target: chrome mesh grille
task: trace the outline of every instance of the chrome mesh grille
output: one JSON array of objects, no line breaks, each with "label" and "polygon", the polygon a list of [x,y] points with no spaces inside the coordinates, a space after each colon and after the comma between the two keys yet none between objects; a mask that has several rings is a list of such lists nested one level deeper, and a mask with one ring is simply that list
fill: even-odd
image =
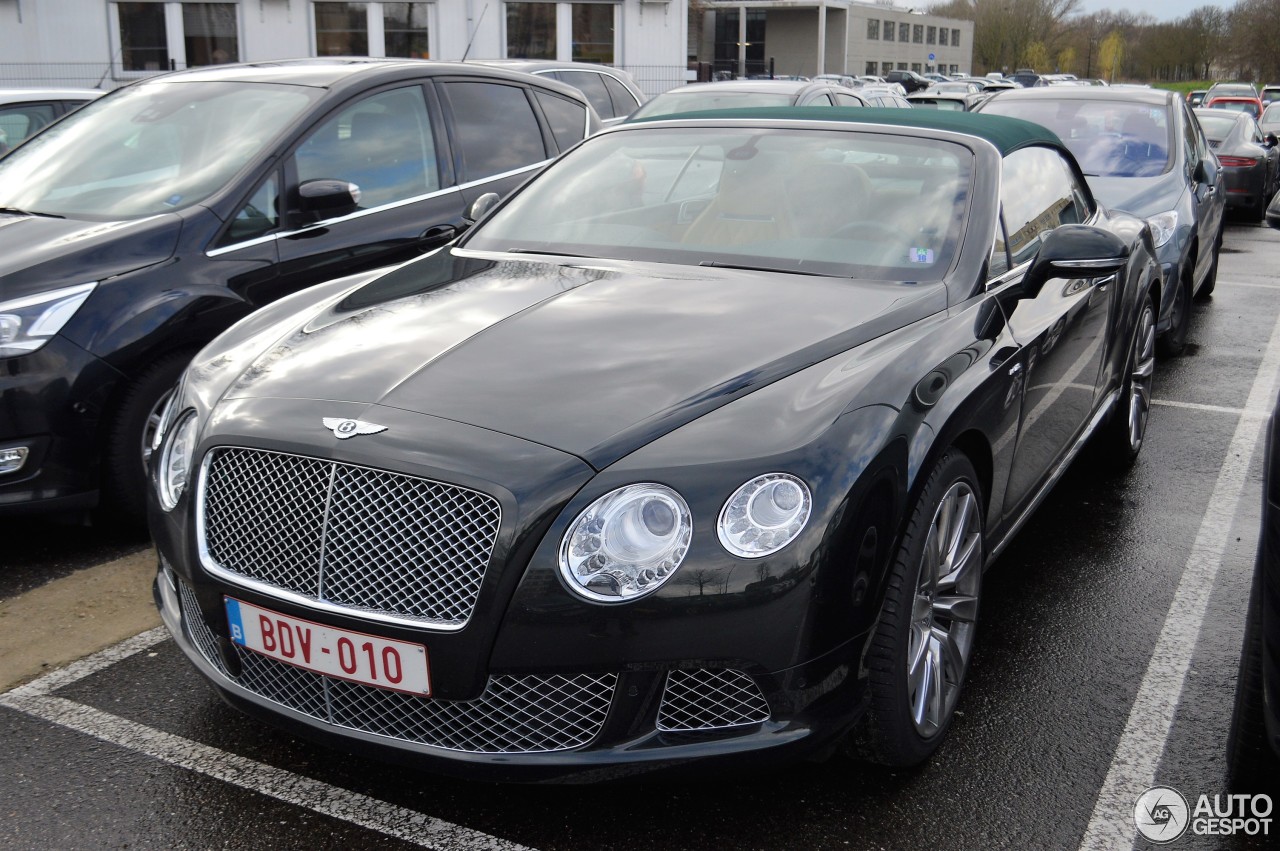
[{"label": "chrome mesh grille", "polygon": [[340,463],[259,450],[228,448],[212,452],[201,478],[203,505],[201,532],[209,566],[332,605],[454,628],[464,626],[472,613],[500,526],[500,506],[494,498],[471,490],[416,477]]},{"label": "chrome mesh grille", "polygon": [[230,681],[271,701],[333,725],[454,751],[473,753],[531,753],[570,750],[591,743],[605,722],[617,681],[617,674],[582,674],[570,676],[492,676],[480,698],[466,701],[445,701],[383,690],[339,680],[292,666],[232,645],[243,667],[239,676],[231,677],[217,654],[215,637],[200,614],[194,595],[182,580],[178,580],[184,627],[201,654]]},{"label": "chrome mesh grille", "polygon": [[681,732],[719,729],[763,722],[771,718],[767,702],[756,683],[749,675],[737,670],[696,669],[669,672],[656,724],[659,730],[670,732]]}]

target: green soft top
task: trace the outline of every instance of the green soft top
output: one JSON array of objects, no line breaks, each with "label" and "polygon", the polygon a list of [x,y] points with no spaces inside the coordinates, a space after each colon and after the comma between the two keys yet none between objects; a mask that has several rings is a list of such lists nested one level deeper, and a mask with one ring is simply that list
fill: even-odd
[{"label": "green soft top", "polygon": [[1066,150],[1058,136],[1043,126],[1016,118],[978,113],[892,108],[858,107],[760,107],[710,110],[636,118],[633,123],[717,119],[818,121],[858,124],[875,124],[939,130],[975,136],[991,142],[1003,156],[1021,148],[1036,145],[1046,145]]}]

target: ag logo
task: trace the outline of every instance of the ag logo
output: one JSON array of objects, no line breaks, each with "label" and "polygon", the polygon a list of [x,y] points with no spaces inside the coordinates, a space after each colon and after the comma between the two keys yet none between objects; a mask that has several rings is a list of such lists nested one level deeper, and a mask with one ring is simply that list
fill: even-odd
[{"label": "ag logo", "polygon": [[1139,797],[1134,809],[1134,818],[1137,829],[1147,840],[1159,844],[1169,843],[1181,837],[1189,827],[1190,813],[1186,799],[1177,791],[1169,787],[1157,786],[1149,789]]},{"label": "ag logo", "polygon": [[334,433],[338,439],[347,439],[356,435],[363,435],[376,434],[386,430],[387,426],[357,420],[326,417],[322,419],[323,425]]}]

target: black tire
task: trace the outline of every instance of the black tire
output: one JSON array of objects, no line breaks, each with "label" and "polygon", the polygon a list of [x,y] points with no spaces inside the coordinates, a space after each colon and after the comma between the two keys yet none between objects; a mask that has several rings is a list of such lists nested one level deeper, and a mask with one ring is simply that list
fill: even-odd
[{"label": "black tire", "polygon": [[144,448],[144,436],[148,437],[154,429],[156,418],[194,353],[190,351],[169,353],[147,366],[128,383],[104,428],[103,480],[100,510],[113,520],[139,525],[145,522],[146,490],[147,485],[146,460],[150,453],[149,447]]},{"label": "black tire", "polygon": [[1222,224],[1219,229],[1213,247],[1213,254],[1210,268],[1200,289],[1196,294],[1196,299],[1205,299],[1211,296],[1216,287],[1216,280],[1218,271],[1220,254],[1223,241],[1223,231],[1226,224]]},{"label": "black tire", "polygon": [[1263,791],[1268,780],[1274,785],[1276,762],[1268,744],[1263,708],[1262,566],[1260,562],[1255,569],[1247,610],[1245,630],[1232,717],[1227,743],[1228,765],[1228,785],[1231,792],[1251,794]]},{"label": "black tire", "polygon": [[1191,318],[1191,282],[1188,272],[1179,283],[1178,287],[1174,294],[1174,303],[1171,312],[1171,324],[1168,330],[1157,339],[1157,354],[1162,357],[1176,357],[1184,351]]},{"label": "black tire", "polygon": [[[950,726],[972,654],[984,557],[983,540],[984,524],[982,494],[974,468],[967,457],[955,448],[948,450],[932,470],[910,514],[888,578],[884,601],[865,656],[871,697],[864,723],[850,735],[850,750],[854,755],[889,766],[913,766],[926,760],[938,747]],[[930,550],[945,502],[958,494],[951,515],[954,546],[950,551],[966,554],[956,571],[964,577],[949,585],[955,593],[944,593],[945,582],[934,582],[930,596],[922,597],[922,580],[927,580],[925,565],[933,561],[942,567],[941,549]],[[950,629],[948,646],[929,644],[934,628]],[[913,687],[909,660],[914,654],[920,689]],[[939,606],[950,607],[958,617],[939,616]],[[935,670],[941,672],[936,682],[928,675]],[[925,695],[937,695],[936,707]],[[964,507],[966,494],[971,501]]]},{"label": "black tire", "polygon": [[1149,296],[1143,301],[1136,320],[1125,363],[1120,396],[1107,422],[1096,434],[1093,443],[1100,460],[1110,471],[1125,472],[1134,465],[1143,445],[1150,407],[1155,354],[1155,323],[1156,307],[1153,299]]}]

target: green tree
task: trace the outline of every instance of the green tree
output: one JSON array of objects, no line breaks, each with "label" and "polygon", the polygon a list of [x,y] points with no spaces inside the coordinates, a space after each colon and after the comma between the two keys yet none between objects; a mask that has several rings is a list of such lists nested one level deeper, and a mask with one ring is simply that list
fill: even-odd
[{"label": "green tree", "polygon": [[1062,73],[1076,73],[1076,49],[1072,46],[1068,46],[1058,52],[1057,68]]},{"label": "green tree", "polygon": [[1109,82],[1112,82],[1124,59],[1125,49],[1125,41],[1119,30],[1112,30],[1101,43],[1099,50],[1101,70]]},{"label": "green tree", "polygon": [[1022,55],[1022,61],[1025,66],[1036,70],[1042,73],[1049,73],[1051,66],[1051,59],[1045,46],[1042,42],[1036,41],[1027,46]]}]

